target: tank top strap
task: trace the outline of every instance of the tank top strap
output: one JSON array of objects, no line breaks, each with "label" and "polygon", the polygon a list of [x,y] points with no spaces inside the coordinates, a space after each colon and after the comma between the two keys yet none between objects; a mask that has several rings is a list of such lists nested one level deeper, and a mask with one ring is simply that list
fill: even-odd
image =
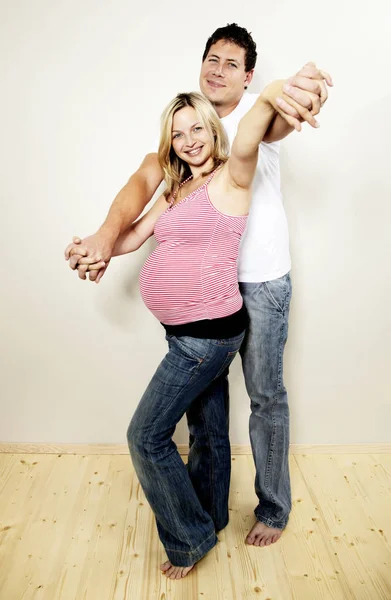
[{"label": "tank top strap", "polygon": [[216,172],[221,166],[220,164],[219,166],[214,169],[205,182],[204,185],[207,186],[210,182],[214,176]]},{"label": "tank top strap", "polygon": [[[171,200],[169,204],[170,208],[174,203],[175,201],[180,188],[193,178],[192,174],[191,176],[190,176],[182,182],[179,185],[175,191],[171,196]],[[203,189],[208,186],[208,185],[214,176],[216,172],[221,166],[220,164],[219,166],[214,169],[210,174],[203,184],[198,188],[196,189]]]}]

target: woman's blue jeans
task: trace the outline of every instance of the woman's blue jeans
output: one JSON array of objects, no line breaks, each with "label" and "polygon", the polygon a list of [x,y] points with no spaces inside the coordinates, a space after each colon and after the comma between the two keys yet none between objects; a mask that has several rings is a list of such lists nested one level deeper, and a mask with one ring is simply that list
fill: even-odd
[{"label": "woman's blue jeans", "polygon": [[[202,558],[217,542],[216,532],[228,523],[228,501],[231,464],[228,421],[228,369],[244,338],[244,333],[229,339],[202,339],[185,336],[178,337],[167,335],[169,350],[159,366],[141,400],[132,419],[127,432],[128,444],[134,467],[141,485],[155,515],[160,539],[172,564],[178,566],[190,566]],[[190,449],[187,467],[183,462],[172,439],[176,425],[186,412],[190,433]]]}]

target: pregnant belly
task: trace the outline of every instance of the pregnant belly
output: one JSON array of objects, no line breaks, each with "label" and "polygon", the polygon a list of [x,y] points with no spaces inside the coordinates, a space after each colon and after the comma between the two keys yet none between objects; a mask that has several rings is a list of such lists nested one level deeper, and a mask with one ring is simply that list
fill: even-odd
[{"label": "pregnant belly", "polygon": [[192,265],[181,255],[175,260],[171,257],[163,256],[161,252],[158,252],[158,247],[150,256],[145,263],[140,273],[140,289],[143,300],[147,307],[154,313],[159,312],[156,316],[160,318],[160,310],[174,310],[177,308],[193,307],[200,302],[199,296],[200,278],[200,267]]}]

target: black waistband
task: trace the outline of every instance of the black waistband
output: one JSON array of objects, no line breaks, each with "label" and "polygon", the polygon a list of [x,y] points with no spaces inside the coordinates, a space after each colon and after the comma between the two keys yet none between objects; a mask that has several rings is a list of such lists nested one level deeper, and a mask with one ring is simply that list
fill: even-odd
[{"label": "black waistband", "polygon": [[173,335],[177,337],[182,336],[189,336],[198,338],[221,339],[226,339],[237,336],[247,328],[248,322],[247,310],[243,304],[240,310],[233,314],[222,318],[200,320],[194,322],[177,325],[170,325],[162,324],[168,334]]}]

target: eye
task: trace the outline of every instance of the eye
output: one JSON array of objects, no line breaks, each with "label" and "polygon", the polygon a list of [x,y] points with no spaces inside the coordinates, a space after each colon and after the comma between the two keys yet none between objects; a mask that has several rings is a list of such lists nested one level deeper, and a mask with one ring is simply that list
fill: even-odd
[{"label": "eye", "polygon": [[197,132],[202,130],[204,128],[201,126],[196,126],[195,128],[194,126],[194,131]]},{"label": "eye", "polygon": [[181,135],[181,133],[178,133],[174,134],[172,139],[178,139]]},{"label": "eye", "polygon": [[235,63],[229,63],[230,68],[231,67],[234,67],[236,70],[237,66]]},{"label": "eye", "polygon": [[210,58],[209,60],[208,58],[209,62],[217,62],[217,59],[213,58]]}]

